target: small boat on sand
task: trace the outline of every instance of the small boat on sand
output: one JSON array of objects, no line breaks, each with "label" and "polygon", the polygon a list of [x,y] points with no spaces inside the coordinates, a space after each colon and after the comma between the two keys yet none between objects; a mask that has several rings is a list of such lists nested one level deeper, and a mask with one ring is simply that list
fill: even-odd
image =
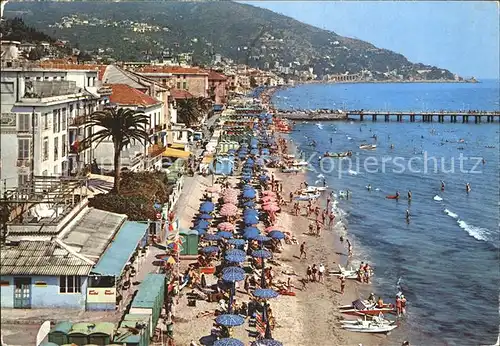
[{"label": "small boat on sand", "polygon": [[358,320],[353,323],[346,323],[343,320],[342,328],[346,330],[355,332],[374,333],[388,333],[398,327],[394,322],[385,320],[385,319],[379,317],[375,317],[372,321],[364,320]]},{"label": "small boat on sand", "polygon": [[297,196],[294,197],[295,200],[301,201],[305,201],[314,200],[320,197],[320,193],[317,193],[313,194],[310,193],[306,194],[301,194]]},{"label": "small boat on sand", "polygon": [[291,173],[300,172],[301,170],[300,168],[296,167],[284,167],[283,169],[282,167],[282,172],[285,173]]},{"label": "small boat on sand", "polygon": [[343,276],[347,279],[353,279],[357,280],[358,278],[358,271],[354,269],[347,270],[344,268],[339,264],[338,263],[339,270],[337,271],[330,270],[329,273],[329,275],[338,276]]},{"label": "small boat on sand", "polygon": [[301,190],[302,193],[313,193],[325,191],[328,187],[329,186],[309,186],[306,188]]},{"label": "small boat on sand", "polygon": [[386,304],[382,307],[370,306],[366,306],[362,301],[358,299],[358,300],[352,302],[352,308],[342,309],[339,311],[342,313],[356,316],[369,315],[376,315],[388,313],[396,313],[395,307],[391,304]]},{"label": "small boat on sand", "polygon": [[308,162],[304,161],[296,161],[292,163],[292,166],[297,166],[295,167],[304,166],[308,166],[309,164]]},{"label": "small boat on sand", "polygon": [[358,147],[361,149],[368,150],[375,150],[377,146],[374,144],[362,144]]}]

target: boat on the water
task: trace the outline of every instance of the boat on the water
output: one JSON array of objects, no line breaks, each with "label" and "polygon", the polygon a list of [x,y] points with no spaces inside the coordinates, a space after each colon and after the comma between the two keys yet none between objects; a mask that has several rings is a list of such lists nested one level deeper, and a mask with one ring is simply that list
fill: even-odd
[{"label": "boat on the water", "polygon": [[350,151],[346,152],[341,152],[337,153],[329,152],[325,152],[323,155],[323,157],[340,158],[344,157],[348,157],[352,156],[352,152]]},{"label": "boat on the water", "polygon": [[388,313],[397,313],[393,304],[386,304],[382,307],[372,306],[367,306],[359,299],[352,302],[352,308],[341,309],[340,312],[346,314],[357,316],[370,315],[376,315]]},{"label": "boat on the water", "polygon": [[386,198],[389,199],[399,199],[399,196],[395,195],[387,195]]},{"label": "boat on the water", "polygon": [[358,147],[361,149],[368,150],[375,150],[377,146],[374,144],[362,144]]}]

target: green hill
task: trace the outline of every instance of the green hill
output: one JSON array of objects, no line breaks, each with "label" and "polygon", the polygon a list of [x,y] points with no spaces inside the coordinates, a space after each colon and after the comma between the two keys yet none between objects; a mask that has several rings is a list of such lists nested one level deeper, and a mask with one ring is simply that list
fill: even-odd
[{"label": "green hill", "polygon": [[11,17],[20,16],[29,24],[55,37],[70,41],[85,50],[96,51],[120,60],[144,60],[191,51],[195,63],[206,63],[217,53],[239,62],[263,68],[274,67],[277,61],[282,67],[291,65],[294,69],[307,71],[312,66],[316,75],[347,73],[355,74],[363,70],[371,71],[377,79],[384,79],[383,72],[401,75],[405,78],[418,75],[417,70],[427,70],[424,75],[428,79],[453,79],[453,74],[443,69],[409,62],[404,56],[385,49],[380,49],[367,42],[340,36],[333,32],[320,29],[268,10],[244,4],[224,1],[198,2],[166,2],[32,2],[8,3],[5,9],[5,15]]}]

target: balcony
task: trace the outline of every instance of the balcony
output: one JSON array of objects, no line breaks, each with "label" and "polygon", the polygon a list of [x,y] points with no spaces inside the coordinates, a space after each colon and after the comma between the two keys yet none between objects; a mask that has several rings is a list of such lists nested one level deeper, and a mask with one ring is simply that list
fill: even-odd
[{"label": "balcony", "polygon": [[89,119],[88,115],[81,115],[71,118],[70,117],[69,126],[70,127],[79,127],[85,124],[85,122]]},{"label": "balcony", "polygon": [[16,166],[19,167],[30,167],[31,165],[31,160],[29,159],[18,159],[16,163]]},{"label": "balcony", "polygon": [[90,148],[91,147],[91,143],[88,141],[83,141],[81,142],[80,142],[76,145],[70,145],[69,152],[70,155],[76,155]]},{"label": "balcony", "polygon": [[148,148],[148,156],[149,158],[153,158],[158,156],[162,154],[165,150],[165,147],[161,144],[155,144]]}]

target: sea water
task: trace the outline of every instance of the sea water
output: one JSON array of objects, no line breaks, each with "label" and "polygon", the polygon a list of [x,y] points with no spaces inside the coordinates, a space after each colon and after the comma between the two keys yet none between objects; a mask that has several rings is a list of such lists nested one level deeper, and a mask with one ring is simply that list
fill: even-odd
[{"label": "sea water", "polygon": [[[499,123],[490,124],[379,122],[370,121],[324,122],[320,126],[315,122],[297,123],[292,138],[312,166],[308,180],[313,183],[323,176],[334,190],[351,190],[350,200],[340,199],[338,205],[342,212],[342,222],[348,224],[347,238],[352,241],[355,254],[352,262],[368,261],[375,269],[372,291],[388,300],[393,300],[398,290],[402,290],[408,300],[408,313],[400,325],[387,339],[388,345],[400,345],[405,338],[415,345],[492,345],[497,341],[499,330],[499,289],[500,285],[499,256]],[[376,110],[457,110],[461,109],[499,110],[499,94],[498,81],[488,81],[478,84],[358,84],[306,85],[280,91],[273,99],[275,106],[288,109],[341,108]],[[317,159],[321,153],[353,150],[352,159]],[[364,143],[377,144],[375,151],[360,150],[359,145]],[[394,195],[397,190],[401,193],[401,200],[386,199],[386,195]],[[413,193],[411,203],[406,198],[408,189]],[[467,181],[473,190],[467,195],[465,188]],[[406,209],[411,213],[410,221],[406,221]],[[441,181],[445,181],[445,191],[440,191]],[[311,146],[313,138],[317,146]]]}]

